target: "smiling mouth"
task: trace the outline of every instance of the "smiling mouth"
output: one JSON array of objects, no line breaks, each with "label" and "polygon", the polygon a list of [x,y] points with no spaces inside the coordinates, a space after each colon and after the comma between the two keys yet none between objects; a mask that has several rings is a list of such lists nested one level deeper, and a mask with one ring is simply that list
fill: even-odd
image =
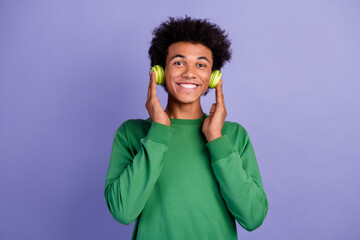
[{"label": "smiling mouth", "polygon": [[177,83],[177,84],[179,87],[180,91],[184,93],[189,94],[197,92],[199,85],[195,84],[183,84]]},{"label": "smiling mouth", "polygon": [[193,89],[199,86],[199,85],[191,83],[187,84],[176,83],[180,86],[180,87],[188,89]]}]

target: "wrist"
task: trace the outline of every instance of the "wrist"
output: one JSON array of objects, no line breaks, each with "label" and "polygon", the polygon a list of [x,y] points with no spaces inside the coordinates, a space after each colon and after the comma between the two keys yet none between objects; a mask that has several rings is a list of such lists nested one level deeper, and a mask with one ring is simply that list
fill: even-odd
[{"label": "wrist", "polygon": [[222,137],[222,134],[218,134],[216,135],[212,135],[208,137],[207,136],[207,141],[210,142],[220,137]]}]

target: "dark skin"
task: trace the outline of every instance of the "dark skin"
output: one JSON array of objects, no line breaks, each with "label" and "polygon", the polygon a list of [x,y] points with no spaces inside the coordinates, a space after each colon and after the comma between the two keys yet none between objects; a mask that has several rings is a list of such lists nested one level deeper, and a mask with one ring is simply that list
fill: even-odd
[{"label": "dark skin", "polygon": [[[211,50],[202,44],[195,44],[187,42],[178,42],[169,46],[165,70],[166,87],[168,91],[168,103],[164,112],[156,93],[156,85],[155,72],[150,71],[150,80],[148,90],[147,101],[145,106],[153,122],[157,122],[165,125],[170,126],[170,118],[181,119],[200,119],[203,115],[203,111],[200,102],[200,98],[206,91],[209,84],[213,62]],[[212,104],[209,115],[203,122],[202,130],[208,142],[216,139],[222,136],[221,131],[225,121],[227,114],[225,106],[222,86],[223,80],[220,80],[216,88],[216,103]],[[185,88],[186,85],[182,87],[181,84],[190,84],[190,83],[198,85],[196,88]]]}]

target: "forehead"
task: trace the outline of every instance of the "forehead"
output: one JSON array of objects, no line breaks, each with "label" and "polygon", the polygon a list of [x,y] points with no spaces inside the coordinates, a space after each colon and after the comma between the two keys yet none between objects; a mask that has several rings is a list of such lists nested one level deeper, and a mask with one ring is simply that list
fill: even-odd
[{"label": "forehead", "polygon": [[178,42],[171,44],[168,49],[168,51],[167,60],[178,54],[185,56],[187,58],[192,58],[205,57],[212,61],[212,52],[209,48],[204,45],[200,43],[181,42]]}]

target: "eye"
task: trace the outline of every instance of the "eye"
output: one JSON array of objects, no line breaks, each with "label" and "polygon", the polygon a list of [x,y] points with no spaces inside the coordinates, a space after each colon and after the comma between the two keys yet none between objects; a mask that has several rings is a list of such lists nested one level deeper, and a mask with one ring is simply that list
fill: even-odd
[{"label": "eye", "polygon": [[183,63],[178,61],[173,63],[175,64],[173,65],[179,65],[179,66],[183,65]]},{"label": "eye", "polygon": [[202,68],[206,67],[206,65],[204,64],[198,64],[198,66]]}]

